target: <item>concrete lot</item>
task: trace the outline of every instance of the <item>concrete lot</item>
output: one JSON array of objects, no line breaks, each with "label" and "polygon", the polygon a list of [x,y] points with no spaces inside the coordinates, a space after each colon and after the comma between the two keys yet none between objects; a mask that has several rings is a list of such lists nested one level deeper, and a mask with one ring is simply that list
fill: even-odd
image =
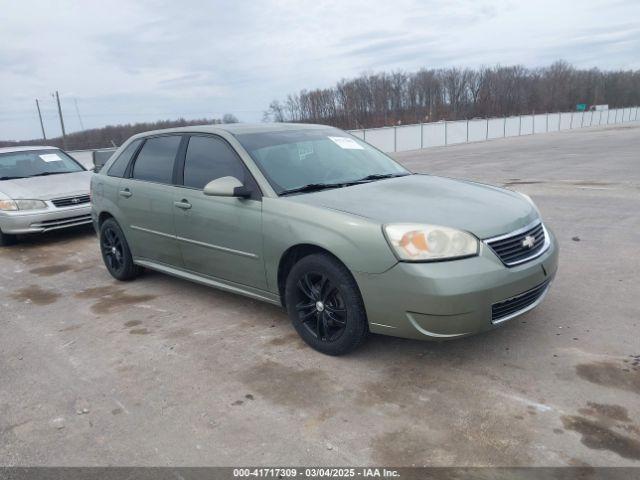
[{"label": "concrete lot", "polygon": [[374,336],[354,355],[335,359],[313,352],[299,340],[281,309],[151,272],[127,285],[113,281],[100,262],[95,235],[85,230],[46,235],[0,251],[0,465],[236,465],[241,464],[292,465],[640,465],[640,127],[636,125],[533,136],[399,154],[397,158],[413,170],[508,185],[532,196],[561,243],[561,264],[556,282],[542,307],[493,332],[468,339],[436,344]]}]

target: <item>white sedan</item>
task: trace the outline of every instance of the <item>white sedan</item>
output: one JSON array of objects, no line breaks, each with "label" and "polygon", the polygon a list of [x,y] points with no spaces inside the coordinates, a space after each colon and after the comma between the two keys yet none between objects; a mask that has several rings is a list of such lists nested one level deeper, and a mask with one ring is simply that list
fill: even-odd
[{"label": "white sedan", "polygon": [[38,233],[91,223],[90,182],[92,173],[62,150],[54,147],[36,146],[32,147],[18,147],[0,148],[0,246],[8,245],[15,242],[18,234]]}]

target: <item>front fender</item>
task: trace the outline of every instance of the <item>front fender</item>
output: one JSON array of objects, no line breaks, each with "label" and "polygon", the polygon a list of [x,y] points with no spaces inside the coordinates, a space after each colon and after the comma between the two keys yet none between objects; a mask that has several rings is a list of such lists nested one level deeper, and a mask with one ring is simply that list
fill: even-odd
[{"label": "front fender", "polygon": [[330,252],[339,259],[353,272],[374,274],[383,272],[398,263],[383,235],[381,225],[362,217],[325,208],[289,201],[285,198],[275,198],[263,197],[263,227],[265,268],[269,289],[278,292],[277,274],[280,261],[287,249],[300,244],[308,244],[320,247]]}]

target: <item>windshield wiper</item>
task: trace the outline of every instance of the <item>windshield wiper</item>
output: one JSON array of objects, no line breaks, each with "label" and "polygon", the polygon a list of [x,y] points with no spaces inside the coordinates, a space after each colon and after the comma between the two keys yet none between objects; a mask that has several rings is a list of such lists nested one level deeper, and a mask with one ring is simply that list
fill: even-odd
[{"label": "windshield wiper", "polygon": [[282,195],[287,195],[297,193],[317,191],[333,188],[338,188],[360,184],[383,179],[399,177],[411,175],[411,173],[403,173],[401,174],[372,174],[357,180],[334,183],[313,183],[291,189],[285,190],[279,194]]},{"label": "windshield wiper", "polygon": [[369,175],[360,179],[348,183],[350,184],[367,183],[369,182],[383,179],[401,177],[411,175],[410,173],[397,173],[393,174],[375,174]]},{"label": "windshield wiper", "polygon": [[36,174],[30,176],[33,177],[44,176],[53,175],[70,173],[72,172],[44,172]]},{"label": "windshield wiper", "polygon": [[64,171],[66,172],[44,172],[32,175],[26,176],[4,176],[0,177],[0,181],[5,180],[23,179],[28,178],[43,176],[54,175],[70,173],[74,173],[72,172],[68,172]]},{"label": "windshield wiper", "polygon": [[0,176],[0,181],[4,180],[8,180],[19,179],[25,178],[27,177],[19,176],[2,176],[1,178]]},{"label": "windshield wiper", "polygon": [[280,193],[281,196],[297,193],[310,192],[324,190],[324,189],[339,188],[346,185],[343,183],[312,183],[303,186],[285,190]]}]

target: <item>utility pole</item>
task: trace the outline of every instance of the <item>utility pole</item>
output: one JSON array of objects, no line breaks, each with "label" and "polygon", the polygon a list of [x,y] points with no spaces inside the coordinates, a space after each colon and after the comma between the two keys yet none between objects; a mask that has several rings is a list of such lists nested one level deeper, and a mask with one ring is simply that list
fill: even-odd
[{"label": "utility pole", "polygon": [[40,108],[38,99],[35,99],[36,104],[39,118],[40,123],[42,131],[43,138],[45,141],[47,140],[44,127]]},{"label": "utility pole", "polygon": [[63,149],[66,149],[66,135],[63,118],[58,91],[56,91],[55,94],[58,110],[62,133],[62,143]]}]

